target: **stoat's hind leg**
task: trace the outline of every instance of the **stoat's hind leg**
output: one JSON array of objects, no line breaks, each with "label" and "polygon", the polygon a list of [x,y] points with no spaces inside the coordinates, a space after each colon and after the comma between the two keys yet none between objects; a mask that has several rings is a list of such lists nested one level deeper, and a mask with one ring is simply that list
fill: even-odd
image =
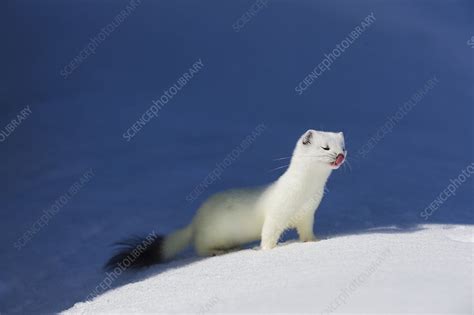
[{"label": "stoat's hind leg", "polygon": [[196,243],[195,246],[195,250],[199,256],[205,257],[208,256],[212,256],[212,248],[209,247],[205,245],[198,243]]},{"label": "stoat's hind leg", "polygon": [[210,256],[217,256],[222,255],[227,253],[227,251],[226,250],[214,249],[210,251]]},{"label": "stoat's hind leg", "polygon": [[236,251],[241,249],[241,247],[239,246],[234,246],[236,247],[224,248],[213,248],[197,250],[199,255],[202,256],[217,256],[229,253],[230,252]]},{"label": "stoat's hind leg", "polygon": [[211,251],[211,256],[217,256],[226,254],[232,251],[231,249],[214,249],[212,250]]}]

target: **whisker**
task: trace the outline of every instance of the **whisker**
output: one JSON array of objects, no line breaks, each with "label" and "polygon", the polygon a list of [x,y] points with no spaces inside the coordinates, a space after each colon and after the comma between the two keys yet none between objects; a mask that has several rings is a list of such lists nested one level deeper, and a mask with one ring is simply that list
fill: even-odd
[{"label": "whisker", "polygon": [[288,156],[290,157],[285,157],[273,159],[273,161],[277,161],[282,160],[289,159],[293,156]]},{"label": "whisker", "polygon": [[345,164],[347,163],[349,170],[352,171],[352,167],[349,161],[346,159],[346,163]]},{"label": "whisker", "polygon": [[287,164],[287,165],[282,166],[269,170],[268,172],[276,171],[276,170],[284,168],[290,165],[291,164]]}]

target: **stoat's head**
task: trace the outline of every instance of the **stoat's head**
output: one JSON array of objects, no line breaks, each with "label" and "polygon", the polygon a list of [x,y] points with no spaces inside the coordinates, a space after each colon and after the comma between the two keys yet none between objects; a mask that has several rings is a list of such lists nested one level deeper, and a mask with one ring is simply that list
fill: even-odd
[{"label": "stoat's head", "polygon": [[345,146],[343,133],[326,132],[313,130],[308,130],[299,139],[292,157],[300,161],[299,163],[314,165],[313,163],[317,163],[322,166],[332,169],[337,169],[344,163],[347,153]]}]

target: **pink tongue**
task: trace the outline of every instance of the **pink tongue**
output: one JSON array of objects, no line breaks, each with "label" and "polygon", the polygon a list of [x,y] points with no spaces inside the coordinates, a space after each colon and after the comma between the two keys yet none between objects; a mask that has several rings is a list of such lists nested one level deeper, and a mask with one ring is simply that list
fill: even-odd
[{"label": "pink tongue", "polygon": [[344,159],[344,155],[343,154],[339,154],[336,158],[335,164],[336,166],[341,164],[342,163]]}]

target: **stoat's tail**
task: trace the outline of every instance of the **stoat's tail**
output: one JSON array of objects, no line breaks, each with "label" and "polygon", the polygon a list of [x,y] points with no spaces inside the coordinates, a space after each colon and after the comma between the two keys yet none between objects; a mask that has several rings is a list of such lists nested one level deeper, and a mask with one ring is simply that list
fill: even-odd
[{"label": "stoat's tail", "polygon": [[118,252],[108,260],[104,269],[113,269],[117,267],[126,269],[131,268],[140,268],[156,264],[161,263],[174,257],[183,250],[190,244],[192,237],[192,223],[186,227],[178,230],[166,236],[156,235],[154,232],[146,237],[135,237],[116,243],[118,246]]}]

